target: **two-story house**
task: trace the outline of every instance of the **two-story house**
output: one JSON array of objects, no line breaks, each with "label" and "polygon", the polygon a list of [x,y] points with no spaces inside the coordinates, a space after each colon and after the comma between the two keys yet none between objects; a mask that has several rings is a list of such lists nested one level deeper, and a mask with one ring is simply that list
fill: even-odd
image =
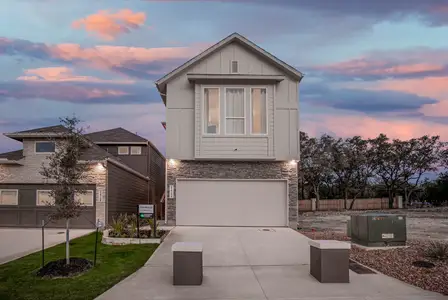
[{"label": "two-story house", "polygon": [[[80,163],[90,164],[86,177],[81,184],[87,193],[77,195],[78,200],[84,205],[81,216],[71,221],[71,226],[75,228],[94,228],[97,220],[107,224],[120,213],[136,213],[137,204],[150,203],[158,203],[164,188],[164,158],[152,144],[147,140],[121,128],[86,134],[86,146],[83,150]],[[47,164],[49,155],[57,150],[59,141],[66,131],[65,127],[59,125],[4,134],[9,138],[19,141],[23,144],[23,149],[0,154],[0,226],[15,227],[33,227],[40,226],[42,221],[48,221],[48,216],[53,210],[49,193],[54,184],[43,178],[40,173],[43,164]],[[48,223],[48,227],[57,227],[64,226],[64,222],[56,221]]]},{"label": "two-story house", "polygon": [[298,85],[303,77],[302,73],[261,48],[238,33],[234,33],[219,42],[158,80],[156,84],[166,108],[167,203],[165,212],[167,224],[202,226],[287,226],[296,227],[298,212],[298,198],[297,163],[299,159],[299,142]]}]

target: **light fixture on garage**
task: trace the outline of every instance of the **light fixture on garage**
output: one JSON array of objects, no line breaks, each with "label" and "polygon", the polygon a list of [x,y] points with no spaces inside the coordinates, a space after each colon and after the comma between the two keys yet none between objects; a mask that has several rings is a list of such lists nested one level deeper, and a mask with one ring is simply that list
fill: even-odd
[{"label": "light fixture on garage", "polygon": [[297,160],[291,160],[289,163],[292,165],[296,165],[297,164]]},{"label": "light fixture on garage", "polygon": [[106,168],[105,167],[104,163],[99,162],[96,166],[96,167],[98,171],[102,171]]},{"label": "light fixture on garage", "polygon": [[175,166],[176,164],[176,160],[172,159],[169,159],[169,162],[170,166]]}]

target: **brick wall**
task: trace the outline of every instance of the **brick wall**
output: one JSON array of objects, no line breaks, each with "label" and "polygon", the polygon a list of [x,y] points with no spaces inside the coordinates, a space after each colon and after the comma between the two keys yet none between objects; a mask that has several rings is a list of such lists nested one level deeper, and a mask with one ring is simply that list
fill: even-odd
[{"label": "brick wall", "polygon": [[[201,178],[224,179],[288,179],[289,201],[289,222],[291,227],[296,227],[297,221],[297,205],[298,191],[297,166],[288,162],[223,162],[201,161],[176,161],[174,165],[167,163],[167,185],[174,185],[174,194],[176,197],[176,178]],[[167,199],[167,217],[168,223],[175,224],[176,210],[176,200],[174,196],[174,199]]]}]

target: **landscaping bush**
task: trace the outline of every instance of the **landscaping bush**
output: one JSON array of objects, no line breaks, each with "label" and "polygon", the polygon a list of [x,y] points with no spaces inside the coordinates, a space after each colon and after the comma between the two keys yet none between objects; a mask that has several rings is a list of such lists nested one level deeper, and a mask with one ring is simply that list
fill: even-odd
[{"label": "landscaping bush", "polygon": [[432,241],[429,245],[424,254],[427,257],[436,260],[448,260],[448,243],[444,243],[439,241]]},{"label": "landscaping bush", "polygon": [[[120,214],[117,218],[113,218],[110,226],[109,237],[125,238],[137,238],[137,216],[133,214],[131,215],[124,214]],[[140,219],[140,228],[145,226],[149,226],[151,230],[140,229],[140,238],[151,238],[151,233],[154,229],[154,223],[153,219]],[[156,237],[162,237],[167,231],[161,230],[157,230]]]}]

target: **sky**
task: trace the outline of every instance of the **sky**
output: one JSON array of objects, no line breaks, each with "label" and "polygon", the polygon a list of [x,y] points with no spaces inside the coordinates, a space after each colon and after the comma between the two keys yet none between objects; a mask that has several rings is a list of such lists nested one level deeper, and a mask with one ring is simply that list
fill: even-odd
[{"label": "sky", "polygon": [[[300,129],[313,136],[325,133],[342,137],[358,135],[368,138],[383,133],[392,138],[407,139],[424,135],[439,135],[448,142],[448,0],[404,0],[384,1],[332,0],[221,0],[185,1],[105,0],[2,0],[3,7],[0,11],[0,132],[4,133],[59,124],[59,117],[77,115],[88,132],[123,127],[150,140],[165,154],[165,132],[160,122],[165,120],[165,108],[155,88],[154,81],[233,32],[238,32],[305,74],[300,86]],[[21,149],[21,144],[1,135],[0,152]]]}]

